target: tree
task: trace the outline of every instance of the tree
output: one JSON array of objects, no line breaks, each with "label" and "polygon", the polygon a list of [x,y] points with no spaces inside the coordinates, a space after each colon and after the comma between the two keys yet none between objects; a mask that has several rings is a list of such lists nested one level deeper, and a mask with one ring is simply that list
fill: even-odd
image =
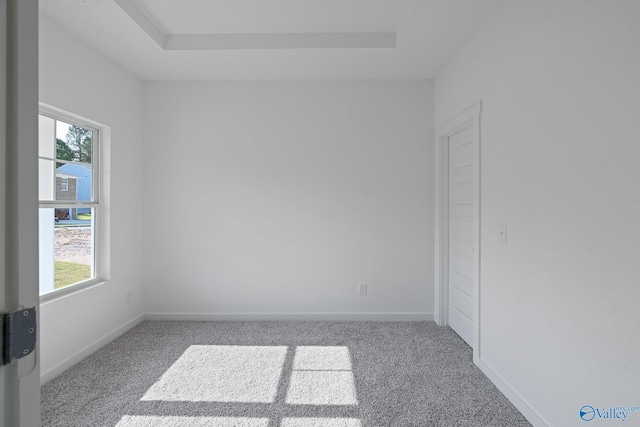
[{"label": "tree", "polygon": [[66,136],[68,147],[74,152],[74,156],[73,160],[86,163],[91,163],[92,155],[92,131],[73,125],[70,126]]},{"label": "tree", "polygon": [[[73,161],[75,157],[75,153],[69,146],[66,142],[60,139],[56,139],[56,158],[63,160]],[[60,162],[56,162],[56,169],[64,164]]]}]

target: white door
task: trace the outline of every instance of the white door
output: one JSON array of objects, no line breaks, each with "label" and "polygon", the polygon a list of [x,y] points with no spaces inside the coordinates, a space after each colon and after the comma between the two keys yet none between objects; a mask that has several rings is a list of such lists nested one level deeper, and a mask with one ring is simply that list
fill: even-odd
[{"label": "white door", "polygon": [[476,157],[474,139],[473,126],[470,125],[449,136],[448,141],[449,162],[448,227],[448,285],[449,305],[448,310],[450,327],[464,339],[473,348],[474,296],[474,244],[475,180]]},{"label": "white door", "polygon": [[[38,276],[38,182],[37,159],[38,70],[38,0],[0,0],[0,215],[0,236],[2,243],[0,250],[0,314],[34,306],[39,313]],[[37,343],[36,351],[10,365],[0,366],[0,427],[40,427],[40,385]]]}]

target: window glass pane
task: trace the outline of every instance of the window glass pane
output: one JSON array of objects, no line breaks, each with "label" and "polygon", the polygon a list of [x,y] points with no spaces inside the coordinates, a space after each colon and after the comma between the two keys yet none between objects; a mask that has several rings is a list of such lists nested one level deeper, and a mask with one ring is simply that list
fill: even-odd
[{"label": "window glass pane", "polygon": [[39,115],[39,156],[50,158],[55,158],[54,147],[55,125],[55,120],[51,118],[45,116]]},{"label": "window glass pane", "polygon": [[[56,169],[56,191],[55,200],[64,201],[83,201],[81,202],[93,201],[93,196],[92,192],[93,184],[93,168],[89,165],[70,163],[64,163]],[[65,177],[67,180],[67,190],[63,190],[62,184]]]},{"label": "window glass pane", "polygon": [[97,131],[43,115],[39,115],[39,198],[41,202],[39,229],[40,295],[46,294],[62,288],[96,278],[95,253],[95,224],[96,208],[83,207],[85,202],[97,203],[97,196],[94,192],[94,145],[98,144],[99,135]]},{"label": "window glass pane", "polygon": [[57,159],[85,163],[92,163],[92,153],[93,131],[74,125],[69,124],[58,120],[56,126],[56,137]]},{"label": "window glass pane", "polygon": [[64,287],[86,281],[95,277],[94,258],[94,209],[88,208],[40,208],[40,219],[39,241],[40,249],[40,295],[44,294]]},{"label": "window glass pane", "polygon": [[54,188],[55,188],[53,179],[54,175],[54,161],[51,160],[39,159],[39,200],[49,201],[54,200]]}]

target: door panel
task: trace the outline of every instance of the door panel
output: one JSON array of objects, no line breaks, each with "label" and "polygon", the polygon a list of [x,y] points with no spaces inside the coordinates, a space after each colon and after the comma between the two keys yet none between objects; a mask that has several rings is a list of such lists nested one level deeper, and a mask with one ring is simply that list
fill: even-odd
[{"label": "door panel", "polygon": [[449,199],[448,274],[449,312],[449,324],[469,345],[473,345],[473,278],[474,274],[473,261],[474,218],[475,158],[472,126],[469,126],[448,137],[449,148]]},{"label": "door panel", "polygon": [[472,298],[473,292],[473,281],[472,277],[473,273],[473,267],[472,260],[458,254],[451,260],[452,266],[451,270],[455,276],[455,280],[452,282],[454,286]]},{"label": "door panel", "polygon": [[457,287],[454,287],[451,295],[451,299],[453,300],[454,311],[460,315],[464,317],[464,319],[469,321],[470,323],[465,322],[465,326],[471,327],[472,324],[472,320],[466,313],[473,312],[473,298],[469,295]]}]

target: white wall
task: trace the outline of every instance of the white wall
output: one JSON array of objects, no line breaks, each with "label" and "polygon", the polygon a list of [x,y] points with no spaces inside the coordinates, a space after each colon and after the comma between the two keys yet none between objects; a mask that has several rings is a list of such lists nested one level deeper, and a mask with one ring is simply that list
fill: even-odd
[{"label": "white wall", "polygon": [[[436,78],[436,126],[478,100],[483,100],[482,143],[481,361],[492,378],[502,377],[511,396],[519,395],[530,408],[522,408],[537,425],[534,412],[552,426],[582,425],[578,411],[584,404],[600,408],[622,405],[640,405],[640,318],[638,314],[640,263],[638,244],[640,240],[640,126],[640,2],[632,0],[504,1],[494,16]],[[508,245],[498,244],[497,224],[508,224]],[[630,414],[626,424],[640,425],[640,414]],[[597,419],[590,424],[606,425]]]},{"label": "white wall", "polygon": [[[111,137],[109,167],[104,170],[107,176],[103,183],[111,195],[104,204],[110,219],[110,233],[106,237],[110,245],[110,272],[107,283],[42,304],[40,313],[41,347],[41,371],[44,382],[95,348],[92,344],[108,339],[137,320],[142,313],[142,157],[142,83],[137,79],[101,55],[44,15],[40,14],[40,101],[110,127]],[[125,296],[131,291],[131,302],[127,305]]]},{"label": "white wall", "polygon": [[[304,318],[433,318],[433,81],[161,82],[145,82],[145,311],[166,318],[231,318],[240,312],[242,318],[293,318],[292,312]],[[357,297],[357,284],[368,283],[369,296]]]}]

